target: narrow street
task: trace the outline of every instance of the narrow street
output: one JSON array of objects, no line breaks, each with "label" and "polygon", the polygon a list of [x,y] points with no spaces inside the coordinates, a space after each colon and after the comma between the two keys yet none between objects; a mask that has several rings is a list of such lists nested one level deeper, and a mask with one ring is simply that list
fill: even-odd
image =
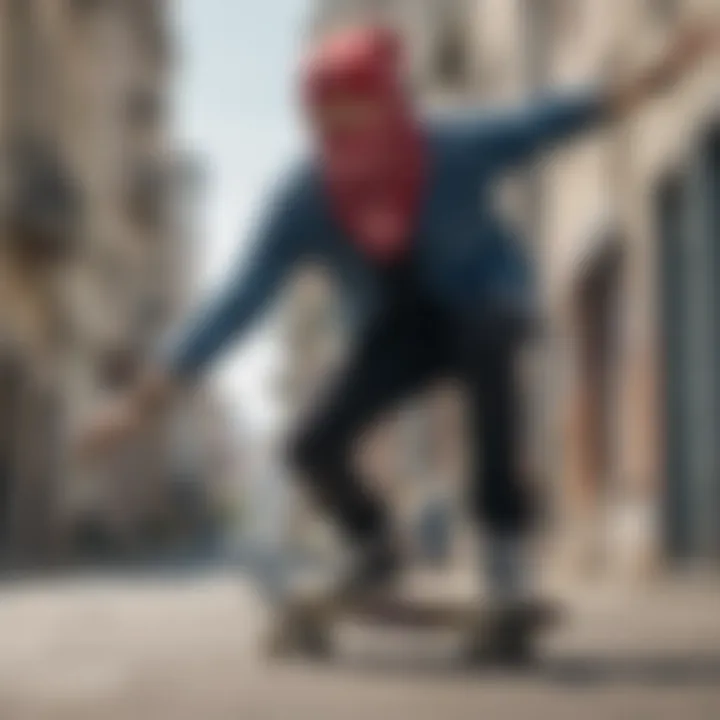
[{"label": "narrow street", "polygon": [[720,583],[695,580],[662,585],[625,595],[587,588],[575,598],[572,622],[550,639],[543,665],[515,678],[496,672],[467,672],[452,666],[452,646],[440,637],[403,637],[366,630],[350,630],[341,638],[338,662],[322,664],[266,662],[258,649],[267,614],[242,579],[225,575],[190,578],[97,578],[2,585],[0,605],[0,719],[5,720],[166,720],[295,718],[313,720],[352,718],[410,718],[417,720],[468,718],[549,718],[553,720],[608,717],[710,720],[720,716]]}]

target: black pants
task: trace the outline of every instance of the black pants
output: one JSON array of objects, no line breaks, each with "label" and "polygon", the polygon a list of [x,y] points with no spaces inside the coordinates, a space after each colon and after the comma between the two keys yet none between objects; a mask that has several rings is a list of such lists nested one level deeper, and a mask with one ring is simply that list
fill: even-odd
[{"label": "black pants", "polygon": [[442,311],[412,292],[399,292],[366,332],[349,363],[305,421],[291,444],[291,460],[317,500],[330,513],[351,540],[362,542],[387,530],[388,511],[382,499],[375,496],[357,474],[353,461],[355,445],[378,416],[441,377],[455,377],[463,383],[470,400],[471,437],[476,455],[469,486],[471,508],[476,518],[497,533],[521,533],[528,523],[529,503],[517,466],[519,450],[514,358],[520,339],[515,321],[497,312],[461,318]]}]

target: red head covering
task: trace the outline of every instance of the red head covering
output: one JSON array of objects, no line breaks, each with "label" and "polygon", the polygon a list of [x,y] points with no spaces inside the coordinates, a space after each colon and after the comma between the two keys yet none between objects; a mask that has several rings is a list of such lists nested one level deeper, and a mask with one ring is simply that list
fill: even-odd
[{"label": "red head covering", "polygon": [[376,260],[387,263],[403,255],[407,250],[417,217],[425,178],[425,149],[416,119],[402,84],[401,71],[401,45],[398,37],[388,30],[363,27],[336,32],[317,45],[308,55],[304,69],[304,90],[306,103],[311,112],[339,100],[370,101],[377,112],[356,127],[333,130],[318,128],[322,169],[333,209],[341,224],[364,251]]}]

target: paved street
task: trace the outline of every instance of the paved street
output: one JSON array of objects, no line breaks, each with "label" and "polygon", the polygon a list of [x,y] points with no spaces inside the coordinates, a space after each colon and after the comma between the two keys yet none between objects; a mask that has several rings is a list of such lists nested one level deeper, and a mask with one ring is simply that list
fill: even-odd
[{"label": "paved street", "polygon": [[7,584],[0,587],[0,720],[192,720],[286,718],[315,720],[351,718],[410,718],[417,720],[468,718],[548,718],[553,720],[616,717],[638,720],[645,718],[711,719],[720,717],[720,585],[693,580],[625,596],[592,588],[577,596],[574,620],[551,640],[545,665],[521,677],[453,670],[451,640],[437,637],[396,637],[384,632],[350,631],[341,638],[341,661],[329,665],[267,664],[256,650],[265,619],[262,607],[242,580],[227,575],[192,579],[99,579]]}]

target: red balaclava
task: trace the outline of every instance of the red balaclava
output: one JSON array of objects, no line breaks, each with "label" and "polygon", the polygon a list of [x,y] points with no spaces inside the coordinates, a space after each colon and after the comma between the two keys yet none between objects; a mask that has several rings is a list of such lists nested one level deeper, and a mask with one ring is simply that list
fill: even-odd
[{"label": "red balaclava", "polygon": [[425,147],[419,125],[402,83],[400,38],[387,29],[361,27],[336,32],[320,42],[309,54],[304,65],[303,87],[306,105],[310,112],[340,98],[371,101],[380,112],[363,127],[323,132],[318,129],[321,166],[332,209],[340,224],[366,255],[377,262],[388,264],[402,257],[408,250],[419,212],[426,171]]}]

